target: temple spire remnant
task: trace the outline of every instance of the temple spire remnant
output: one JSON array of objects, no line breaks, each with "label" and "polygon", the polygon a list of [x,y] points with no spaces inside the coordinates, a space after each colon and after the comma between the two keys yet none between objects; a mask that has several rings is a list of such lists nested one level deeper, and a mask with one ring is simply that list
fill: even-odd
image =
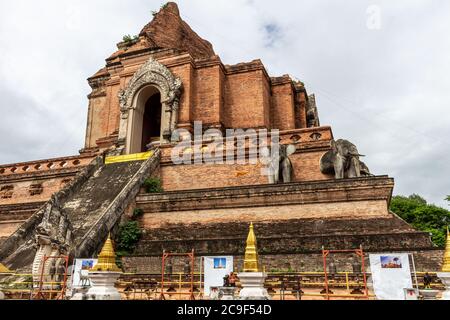
[{"label": "temple spire remnant", "polygon": [[254,232],[254,228],[253,223],[251,223],[248,236],[247,238],[245,254],[244,265],[244,272],[259,272],[258,258],[257,247],[257,241],[256,236]]}]

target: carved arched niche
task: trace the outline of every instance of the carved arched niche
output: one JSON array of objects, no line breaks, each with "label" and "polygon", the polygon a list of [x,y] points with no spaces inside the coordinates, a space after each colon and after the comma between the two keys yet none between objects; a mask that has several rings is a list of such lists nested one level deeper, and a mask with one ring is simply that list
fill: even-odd
[{"label": "carved arched niche", "polygon": [[169,69],[151,57],[135,74],[129,83],[126,89],[120,91],[119,96],[121,115],[119,133],[118,152],[127,154],[139,152],[136,146],[138,145],[137,138],[142,132],[136,132],[142,129],[142,110],[140,110],[142,103],[142,97],[148,95],[148,91],[159,91],[161,98],[161,135],[160,140],[161,144],[170,143],[173,132],[176,128],[178,120],[178,112],[182,86],[181,80],[173,75]]}]

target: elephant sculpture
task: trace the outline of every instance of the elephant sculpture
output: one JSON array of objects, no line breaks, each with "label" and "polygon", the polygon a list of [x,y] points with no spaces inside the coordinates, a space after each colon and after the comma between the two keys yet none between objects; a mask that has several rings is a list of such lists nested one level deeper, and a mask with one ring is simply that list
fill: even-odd
[{"label": "elephant sculpture", "polygon": [[363,155],[359,154],[356,146],[347,140],[340,139],[336,141],[331,141],[331,150],[324,154],[320,162],[320,169],[323,174],[334,174],[336,179],[353,178],[364,176],[370,176],[370,170],[360,159]]},{"label": "elephant sculpture", "polygon": [[272,151],[270,167],[269,183],[273,184],[277,184],[281,181],[284,183],[288,183],[292,182],[293,167],[289,157],[291,155],[296,151],[296,145],[279,145],[279,150],[278,154]]}]

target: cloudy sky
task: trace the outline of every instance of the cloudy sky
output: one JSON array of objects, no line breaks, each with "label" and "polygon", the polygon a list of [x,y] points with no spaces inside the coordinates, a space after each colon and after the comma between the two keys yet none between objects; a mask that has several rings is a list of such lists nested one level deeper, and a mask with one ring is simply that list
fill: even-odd
[{"label": "cloudy sky", "polygon": [[[450,0],[225,0],[179,0],[181,15],[199,35],[211,42],[225,64],[232,64],[260,58],[272,76],[288,74],[305,82],[308,92],[316,94],[322,125],[332,125],[335,138],[346,138],[357,144],[361,153],[368,155],[365,160],[374,174],[388,174],[396,179],[395,194],[419,193],[431,202],[447,207],[444,197],[450,193],[450,84]],[[151,11],[159,9],[163,1],[144,0],[112,1],[108,0],[17,0],[1,2],[0,11],[0,164],[76,154],[83,147],[89,88],[86,79],[104,65],[104,59],[116,50],[115,44],[126,34],[136,35],[152,17]]]}]

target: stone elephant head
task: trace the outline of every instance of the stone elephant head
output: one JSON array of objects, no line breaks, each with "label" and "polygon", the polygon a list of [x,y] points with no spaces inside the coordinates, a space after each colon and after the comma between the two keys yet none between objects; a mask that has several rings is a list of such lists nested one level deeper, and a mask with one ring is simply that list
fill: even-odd
[{"label": "stone elephant head", "polygon": [[336,141],[331,141],[331,150],[326,153],[322,158],[320,162],[320,168],[322,173],[327,174],[334,174],[336,179],[353,178],[359,177],[363,175],[370,175],[369,169],[359,158],[364,156],[359,153],[357,147],[352,143],[346,140],[341,139]]}]

